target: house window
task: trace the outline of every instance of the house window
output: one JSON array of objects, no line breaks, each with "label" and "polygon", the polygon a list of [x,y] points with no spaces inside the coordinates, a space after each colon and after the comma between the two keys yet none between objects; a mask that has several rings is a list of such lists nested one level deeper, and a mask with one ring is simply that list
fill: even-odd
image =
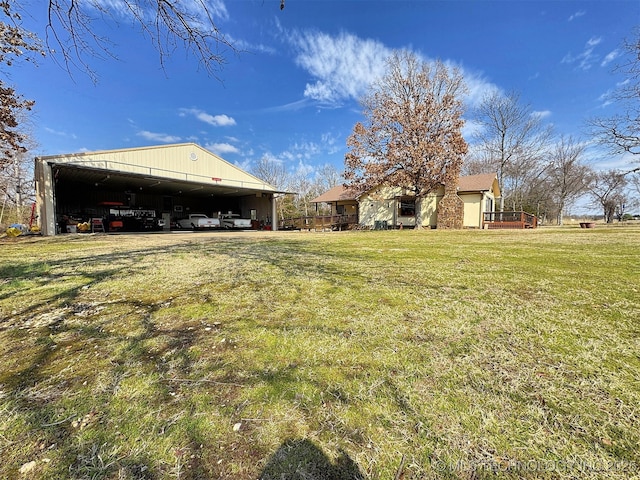
[{"label": "house window", "polygon": [[398,216],[408,216],[412,217],[415,216],[415,197],[398,197]]},{"label": "house window", "polygon": [[343,215],[345,213],[344,210],[344,205],[336,205],[336,213],[339,215]]}]

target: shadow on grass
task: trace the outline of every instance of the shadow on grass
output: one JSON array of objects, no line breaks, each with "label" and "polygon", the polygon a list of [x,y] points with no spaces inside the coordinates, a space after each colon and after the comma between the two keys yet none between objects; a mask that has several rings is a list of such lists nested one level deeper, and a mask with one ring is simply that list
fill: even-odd
[{"label": "shadow on grass", "polygon": [[[0,276],[12,282],[0,296],[0,300],[10,297],[20,287],[20,282],[30,282],[39,288],[58,281],[63,282],[58,289],[43,293],[30,304],[20,305],[9,315],[0,315],[0,332],[7,331],[0,351],[15,360],[10,369],[0,369],[0,412],[10,413],[16,420],[12,423],[0,421],[0,433],[6,433],[6,439],[0,434],[0,450],[9,445],[17,447],[0,468],[0,478],[16,478],[21,464],[37,459],[36,473],[46,473],[51,478],[66,478],[70,474],[82,478],[125,478],[156,479],[171,474],[187,479],[211,478],[207,465],[201,464],[199,456],[182,452],[197,452],[203,443],[207,448],[207,436],[198,424],[184,421],[178,432],[173,432],[176,419],[187,415],[185,405],[174,401],[170,391],[176,389],[162,381],[148,383],[157,375],[161,379],[171,376],[187,378],[191,375],[192,361],[188,351],[199,341],[198,333],[180,324],[173,326],[158,326],[151,320],[160,307],[159,303],[120,298],[108,302],[109,308],[122,307],[129,311],[131,327],[138,333],[111,330],[113,319],[106,318],[89,303],[79,301],[86,287],[99,287],[103,281],[139,274],[143,269],[136,261],[144,257],[187,252],[184,246],[177,245],[159,248],[137,249],[108,253],[36,260],[25,257],[0,265]],[[145,401],[151,409],[158,409],[157,418],[158,431],[132,428],[131,438],[103,425],[117,424],[125,416],[111,400],[125,379],[140,376],[140,385],[150,388]],[[174,463],[161,462],[143,447],[132,447],[132,442],[145,443],[171,434],[175,437]],[[50,464],[39,460],[47,455],[55,458]],[[8,433],[1,431],[6,425],[17,429]]]},{"label": "shadow on grass", "polygon": [[273,454],[259,477],[259,480],[283,480],[364,480],[364,476],[354,461],[343,451],[333,463],[322,450],[308,439],[290,439],[280,446],[278,450]]}]

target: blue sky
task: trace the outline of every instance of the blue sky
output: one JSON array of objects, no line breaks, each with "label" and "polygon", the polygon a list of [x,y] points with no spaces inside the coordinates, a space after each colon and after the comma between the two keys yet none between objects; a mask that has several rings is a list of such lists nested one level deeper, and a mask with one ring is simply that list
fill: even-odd
[{"label": "blue sky", "polygon": [[[584,139],[584,119],[596,115],[609,115],[615,111],[605,96],[624,78],[613,73],[623,39],[631,37],[633,27],[640,24],[639,1],[450,1],[286,0],[286,7],[281,12],[278,0],[210,0],[218,12],[218,25],[245,53],[227,55],[227,63],[218,74],[220,80],[207,76],[194,59],[178,49],[161,69],[158,54],[146,38],[124,17],[100,25],[98,33],[110,39],[117,60],[97,58],[89,61],[99,77],[97,85],[76,69],[71,76],[47,57],[36,67],[25,65],[12,68],[9,79],[25,97],[36,100],[32,130],[39,145],[34,154],[44,155],[193,141],[246,169],[265,156],[284,163],[288,170],[312,173],[316,167],[329,163],[342,170],[346,138],[362,115],[358,100],[383,69],[384,58],[394,49],[410,49],[426,60],[438,58],[461,67],[470,90],[467,103],[471,108],[488,90],[518,91],[526,102],[559,132]],[[44,36],[45,2],[25,1],[24,26]],[[602,168],[624,164],[626,158],[613,158],[594,148],[589,160]],[[473,122],[468,122],[465,132],[473,131]]]}]

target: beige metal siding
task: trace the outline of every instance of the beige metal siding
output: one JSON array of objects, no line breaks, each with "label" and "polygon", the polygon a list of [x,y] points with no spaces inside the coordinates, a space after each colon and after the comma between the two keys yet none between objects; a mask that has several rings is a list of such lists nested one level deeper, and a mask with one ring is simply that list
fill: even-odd
[{"label": "beige metal siding", "polygon": [[57,156],[42,157],[46,162],[62,164],[71,164],[126,173],[201,183],[208,183],[224,186],[253,189],[267,191],[275,191],[274,187],[251,175],[209,151],[195,144],[172,145],[86,153]]}]

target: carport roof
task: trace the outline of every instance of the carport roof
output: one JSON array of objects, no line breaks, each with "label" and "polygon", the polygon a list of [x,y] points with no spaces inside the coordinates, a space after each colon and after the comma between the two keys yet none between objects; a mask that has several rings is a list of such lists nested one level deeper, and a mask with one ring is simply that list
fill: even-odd
[{"label": "carport roof", "polygon": [[52,167],[55,179],[122,188],[134,187],[167,195],[184,193],[195,196],[238,196],[259,193],[289,193],[281,191],[207,150],[193,143],[80,153],[38,157],[36,161],[47,163]]}]

